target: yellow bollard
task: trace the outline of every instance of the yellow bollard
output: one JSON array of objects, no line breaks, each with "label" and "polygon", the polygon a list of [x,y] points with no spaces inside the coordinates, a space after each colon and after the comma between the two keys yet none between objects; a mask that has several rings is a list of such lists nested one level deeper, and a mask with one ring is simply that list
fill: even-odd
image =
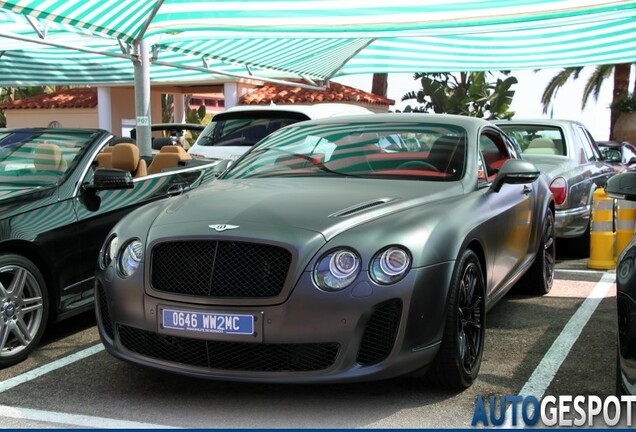
[{"label": "yellow bollard", "polygon": [[616,248],[615,255],[617,258],[631,240],[633,238],[636,227],[636,202],[624,200],[617,200],[616,227]]},{"label": "yellow bollard", "polygon": [[604,189],[598,188],[593,195],[593,204],[590,239],[590,257],[587,265],[589,269],[608,270],[614,268],[616,264],[614,257],[613,209],[614,200],[606,195]]}]

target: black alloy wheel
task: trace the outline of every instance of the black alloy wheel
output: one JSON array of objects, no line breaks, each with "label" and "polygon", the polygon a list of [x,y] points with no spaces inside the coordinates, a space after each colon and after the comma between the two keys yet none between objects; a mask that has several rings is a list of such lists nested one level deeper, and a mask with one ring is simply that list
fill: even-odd
[{"label": "black alloy wheel", "polygon": [[534,262],[520,281],[519,284],[529,292],[538,295],[544,295],[550,292],[554,279],[556,256],[556,246],[554,226],[554,218],[552,211],[548,210],[546,214],[542,228],[541,241]]},{"label": "black alloy wheel", "polygon": [[459,288],[457,327],[457,339],[459,355],[466,374],[471,374],[481,357],[481,349],[484,329],[483,324],[483,279],[478,263],[470,262],[465,266]]},{"label": "black alloy wheel", "polygon": [[485,306],[485,282],[479,258],[472,250],[466,250],[458,261],[451,282],[448,299],[444,333],[438,353],[426,375],[426,379],[433,384],[454,389],[464,389],[472,385],[478,374],[483,354],[486,315]]}]

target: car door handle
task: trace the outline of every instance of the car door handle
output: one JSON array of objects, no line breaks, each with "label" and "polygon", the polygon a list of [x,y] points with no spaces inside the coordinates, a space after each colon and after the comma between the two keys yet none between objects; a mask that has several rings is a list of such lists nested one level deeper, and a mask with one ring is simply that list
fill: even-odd
[{"label": "car door handle", "polygon": [[174,196],[179,195],[183,192],[184,188],[182,184],[176,184],[171,186],[170,186],[166,192],[168,196]]},{"label": "car door handle", "polygon": [[525,185],[524,185],[522,193],[526,195],[529,195],[532,191],[532,187]]}]

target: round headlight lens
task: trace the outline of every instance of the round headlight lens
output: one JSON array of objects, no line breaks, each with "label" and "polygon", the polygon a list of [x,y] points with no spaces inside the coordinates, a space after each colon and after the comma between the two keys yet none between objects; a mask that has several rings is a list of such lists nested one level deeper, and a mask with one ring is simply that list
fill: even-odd
[{"label": "round headlight lens", "polygon": [[314,270],[314,278],[318,287],[327,291],[335,291],[343,289],[350,285],[356,278],[360,270],[360,259],[356,253],[349,249],[339,249],[330,252],[323,256],[318,262]]},{"label": "round headlight lens", "polygon": [[137,240],[133,240],[126,245],[121,254],[119,261],[119,269],[122,275],[128,277],[132,275],[138,268],[142,258],[143,254],[143,246],[141,242]]},{"label": "round headlight lens", "polygon": [[391,284],[399,281],[406,275],[409,269],[411,262],[410,254],[405,249],[396,246],[392,246],[376,254],[372,262],[370,272],[374,281],[381,284]]},{"label": "round headlight lens", "polygon": [[117,252],[118,246],[118,239],[115,235],[107,241],[104,245],[100,254],[101,258],[100,263],[103,269],[106,269],[112,262],[115,258]]}]

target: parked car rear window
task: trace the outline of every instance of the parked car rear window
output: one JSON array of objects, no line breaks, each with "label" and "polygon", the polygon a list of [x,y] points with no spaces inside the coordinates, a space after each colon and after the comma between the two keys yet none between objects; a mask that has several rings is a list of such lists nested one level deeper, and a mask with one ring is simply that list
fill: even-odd
[{"label": "parked car rear window", "polygon": [[253,145],[269,134],[285,126],[301,121],[307,120],[310,118],[304,114],[300,113],[280,111],[251,111],[249,112],[237,112],[217,114],[212,121],[206,127],[197,141],[197,144],[201,146],[242,146],[249,147]]},{"label": "parked car rear window", "polygon": [[520,125],[515,124],[498,124],[498,126],[520,146],[522,153],[531,154],[560,155],[567,155],[567,149],[563,132],[560,127],[552,126]]}]

